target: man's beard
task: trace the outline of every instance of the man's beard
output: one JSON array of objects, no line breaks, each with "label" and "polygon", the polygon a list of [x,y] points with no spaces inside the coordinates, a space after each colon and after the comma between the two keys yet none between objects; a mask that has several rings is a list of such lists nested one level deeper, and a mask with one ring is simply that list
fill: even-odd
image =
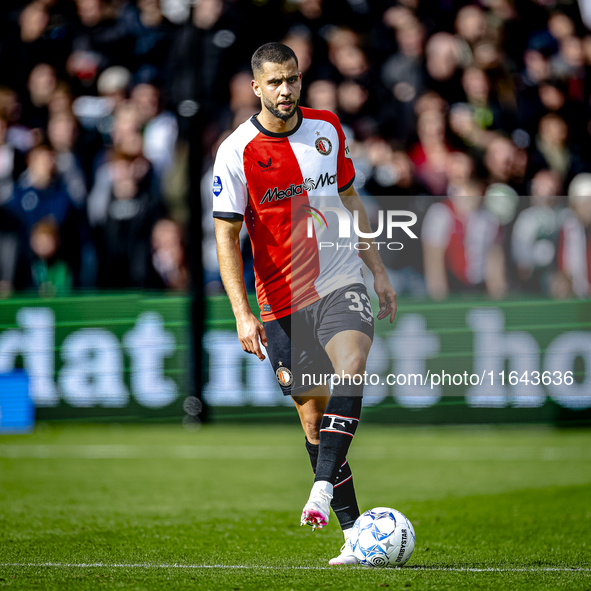
[{"label": "man's beard", "polygon": [[287,121],[297,113],[297,107],[299,103],[299,99],[293,101],[293,105],[291,110],[287,112],[283,111],[278,108],[276,108],[273,104],[267,97],[263,96],[263,103],[264,107],[276,117],[284,121]]}]

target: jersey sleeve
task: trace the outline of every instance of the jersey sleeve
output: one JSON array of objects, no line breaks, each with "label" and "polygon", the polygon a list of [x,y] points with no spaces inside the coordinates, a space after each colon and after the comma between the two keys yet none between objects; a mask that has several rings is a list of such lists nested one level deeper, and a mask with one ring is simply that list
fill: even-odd
[{"label": "jersey sleeve", "polygon": [[349,188],[352,185],[355,178],[355,170],[347,143],[347,139],[338,120],[335,116],[336,121],[335,125],[339,140],[339,147],[337,159],[337,173],[338,191],[342,192]]},{"label": "jersey sleeve", "polygon": [[235,147],[226,141],[221,144],[216,157],[213,170],[213,216],[217,218],[239,221],[243,220],[244,215],[248,201],[248,191],[241,154]]}]

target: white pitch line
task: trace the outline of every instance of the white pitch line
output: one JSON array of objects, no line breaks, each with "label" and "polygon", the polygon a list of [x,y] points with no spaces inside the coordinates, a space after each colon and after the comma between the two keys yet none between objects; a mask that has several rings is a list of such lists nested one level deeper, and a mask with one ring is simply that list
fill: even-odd
[{"label": "white pitch line", "polygon": [[8,563],[0,564],[0,567],[44,567],[67,568],[134,568],[157,569],[253,569],[276,570],[330,570],[329,567],[283,566],[269,566],[263,565],[259,566],[247,565],[195,565],[173,564],[118,564],[96,563],[53,563]]},{"label": "white pitch line", "polygon": [[[233,569],[256,570],[334,570],[334,567],[308,566],[228,565],[219,564],[209,565],[163,564],[134,564],[80,563],[1,563],[0,567],[43,567],[66,568],[132,568],[155,569],[190,569],[194,570],[205,569]],[[584,573],[591,572],[591,567],[486,567],[482,568],[470,567],[411,566],[405,568],[395,569],[388,569],[388,573],[394,570],[398,572],[407,571],[469,572],[482,573],[509,572],[561,572]]]}]

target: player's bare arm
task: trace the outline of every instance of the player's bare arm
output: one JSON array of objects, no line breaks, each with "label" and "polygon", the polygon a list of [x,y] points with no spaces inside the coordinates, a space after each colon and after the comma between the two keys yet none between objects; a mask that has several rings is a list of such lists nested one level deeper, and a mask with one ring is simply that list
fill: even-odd
[{"label": "player's bare arm", "polygon": [[[379,299],[380,307],[380,311],[376,317],[380,320],[390,316],[390,323],[393,323],[397,310],[396,293],[391,284],[377,248],[374,243],[373,239],[359,237],[359,242],[364,242],[370,245],[368,249],[359,251],[363,260],[371,271],[374,277],[374,288]],[[365,208],[354,187],[352,185],[344,191],[339,193],[342,201],[345,206],[353,215],[356,210],[358,212],[359,228],[363,233],[371,233],[372,231]]]},{"label": "player's bare arm", "polygon": [[244,351],[256,355],[261,361],[266,358],[261,349],[259,341],[266,347],[267,341],[263,325],[252,312],[249,306],[244,278],[239,236],[243,221],[232,221],[215,218],[215,229],[219,266],[222,280],[230,301],[237,325],[238,338]]}]

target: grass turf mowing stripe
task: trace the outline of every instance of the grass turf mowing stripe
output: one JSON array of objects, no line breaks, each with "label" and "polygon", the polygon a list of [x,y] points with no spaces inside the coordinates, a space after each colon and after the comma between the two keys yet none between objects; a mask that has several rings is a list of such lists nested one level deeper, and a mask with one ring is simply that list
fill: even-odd
[{"label": "grass turf mowing stripe", "polygon": [[[225,569],[270,570],[335,570],[335,567],[309,566],[282,566],[260,565],[226,565],[222,564],[204,565],[164,564],[120,564],[98,563],[10,563],[0,564],[0,567],[33,567],[44,568],[48,567],[61,568],[132,568],[155,569]],[[496,572],[583,572],[591,572],[591,568],[578,567],[451,567],[411,565],[406,567],[393,569],[387,569],[386,573],[392,571],[402,572],[410,570],[416,571],[465,572],[483,573]],[[358,568],[373,570],[369,568],[357,566]]]},{"label": "grass turf mowing stripe", "polygon": [[[43,444],[9,445],[0,444],[0,458],[9,459],[177,459],[196,460],[200,459],[231,460],[275,460],[279,454],[282,458],[297,459],[302,457],[301,449],[291,447],[263,446],[195,446],[101,445],[96,444],[84,445]],[[431,459],[441,461],[538,461],[591,460],[591,448],[579,447],[546,447],[540,448],[521,446],[492,446],[485,449],[478,449],[452,446],[422,447],[413,446],[403,447],[397,446],[398,452],[403,454],[405,459]],[[351,457],[360,460],[369,459],[373,460],[390,457],[391,451],[384,447],[367,447],[362,449],[352,450]]]},{"label": "grass turf mowing stripe", "polygon": [[518,591],[588,591],[590,587],[589,520],[591,432],[580,430],[493,428],[402,428],[366,426],[356,437],[355,479],[362,509],[388,505],[404,511],[416,528],[418,544],[410,564],[401,569],[339,568],[327,565],[343,542],[337,521],[315,536],[299,527],[300,510],[309,492],[312,475],[299,426],[206,427],[191,435],[178,426],[73,426],[48,424],[31,435],[0,437],[0,444],[18,446],[14,454],[27,455],[39,445],[43,453],[59,455],[80,446],[87,455],[143,454],[139,458],[29,457],[0,458],[0,589],[71,591],[102,589],[148,591],[155,589],[272,591],[365,591],[382,587],[423,591],[483,591],[507,589]]}]

